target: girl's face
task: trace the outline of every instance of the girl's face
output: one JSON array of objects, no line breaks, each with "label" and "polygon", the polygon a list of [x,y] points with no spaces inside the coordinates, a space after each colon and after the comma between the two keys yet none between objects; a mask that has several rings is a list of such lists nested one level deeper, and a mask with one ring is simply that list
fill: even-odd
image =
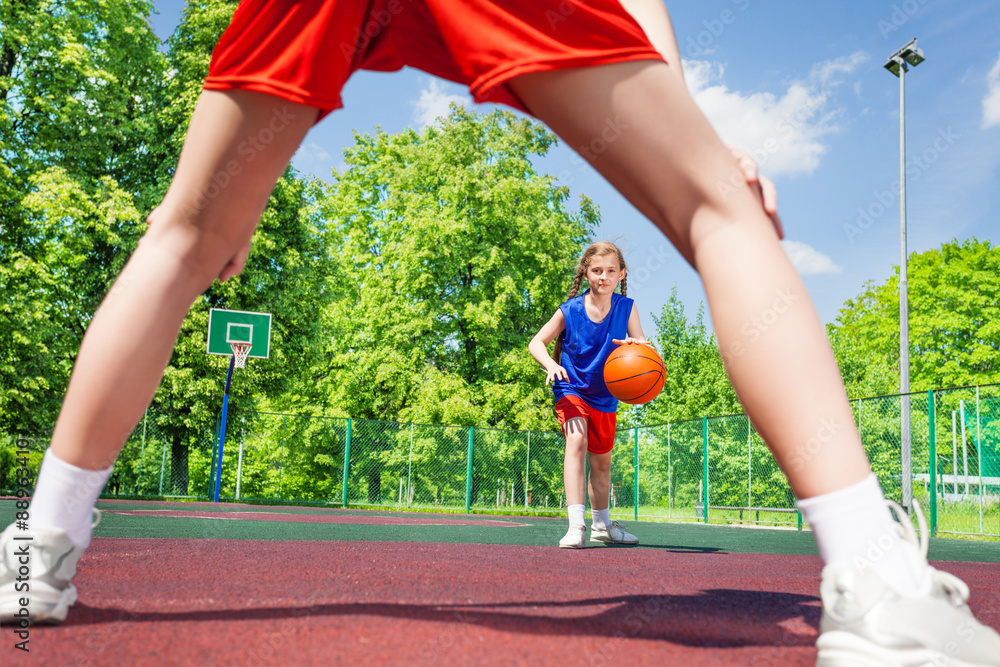
[{"label": "girl's face", "polygon": [[620,264],[616,254],[594,255],[590,261],[586,273],[586,277],[592,292],[598,295],[605,295],[613,292],[625,273]]}]

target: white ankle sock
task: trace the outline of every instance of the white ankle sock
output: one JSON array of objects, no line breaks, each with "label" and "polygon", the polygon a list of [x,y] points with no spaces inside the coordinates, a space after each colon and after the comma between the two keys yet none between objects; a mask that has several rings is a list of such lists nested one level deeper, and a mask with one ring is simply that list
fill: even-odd
[{"label": "white ankle sock", "polygon": [[592,524],[592,528],[605,529],[610,525],[609,507],[602,510],[595,510],[591,509]]},{"label": "white ankle sock", "polygon": [[87,548],[91,540],[92,510],[113,469],[113,465],[105,470],[86,470],[65,462],[59,458],[49,449],[45,454],[29,507],[29,526],[33,528],[55,528],[65,530],[71,541],[79,548]]},{"label": "white ankle sock", "polygon": [[567,505],[570,526],[579,525],[585,525],[585,505],[581,504]]},{"label": "white ankle sock", "polygon": [[850,565],[873,568],[888,585],[901,594],[914,594],[921,586],[922,576],[921,565],[914,562],[913,548],[900,537],[896,523],[887,505],[875,474],[871,473],[868,477],[856,484],[819,496],[797,501],[797,505],[812,529],[820,554],[826,565]]}]

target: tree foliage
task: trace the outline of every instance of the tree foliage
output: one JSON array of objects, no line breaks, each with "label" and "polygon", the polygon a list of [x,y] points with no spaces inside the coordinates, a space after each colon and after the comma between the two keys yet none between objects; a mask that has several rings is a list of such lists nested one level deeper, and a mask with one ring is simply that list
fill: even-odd
[{"label": "tree foliage", "polygon": [[[924,391],[934,388],[1000,382],[1000,258],[1000,248],[974,238],[961,242],[954,240],[939,248],[910,255],[908,275],[911,391]],[[898,390],[899,366],[899,329],[898,270],[897,274],[881,285],[867,284],[862,294],[846,303],[830,333],[838,348],[842,369],[849,380],[865,392],[889,393]],[[892,373],[891,387],[886,380],[887,370]]]},{"label": "tree foliage", "polygon": [[0,5],[0,275],[0,287],[5,295],[0,317],[0,426],[36,433],[52,425],[58,395],[64,390],[80,338],[95,308],[142,231],[141,217],[133,200],[151,174],[145,157],[150,151],[154,115],[164,71],[164,60],[146,20],[151,6],[142,0],[13,0]]},{"label": "tree foliage", "polygon": [[[5,294],[0,320],[0,429],[43,435],[51,427],[84,331],[100,302],[145,229],[144,218],[166,190],[207,68],[211,50],[237,5],[229,0],[190,3],[165,55],[147,21],[151,6],[139,0],[16,1],[0,6],[3,34],[0,44],[0,169],[4,174],[0,217],[0,284]],[[219,406],[226,361],[204,353],[208,309],[213,306],[275,313],[271,360],[239,374],[232,391],[245,407],[288,395],[294,380],[309,378],[312,358],[306,351],[320,346],[319,317],[329,262],[322,221],[316,214],[309,186],[290,169],[280,180],[261,219],[245,272],[225,284],[215,283],[195,304],[182,326],[176,348],[155,399],[158,432],[172,442],[172,463],[185,470],[189,445],[208,446]]]},{"label": "tree foliage", "polygon": [[529,158],[544,155],[556,139],[539,124],[500,110],[483,117],[455,107],[440,125],[393,134],[358,135],[345,157],[349,168],[330,183],[320,206],[332,229],[330,247],[337,265],[332,285],[337,297],[323,315],[330,340],[328,388],[331,404],[343,406],[353,416],[380,419],[408,419],[420,422],[551,428],[550,399],[539,381],[538,367],[527,353],[527,342],[559,304],[572,277],[574,264],[599,217],[593,205],[584,197],[577,214],[566,211],[567,189],[554,186],[551,177],[536,174]]}]

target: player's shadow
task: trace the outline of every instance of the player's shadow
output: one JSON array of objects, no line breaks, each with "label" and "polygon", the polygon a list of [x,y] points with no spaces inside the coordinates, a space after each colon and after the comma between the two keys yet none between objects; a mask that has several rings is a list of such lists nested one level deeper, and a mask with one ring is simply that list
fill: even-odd
[{"label": "player's shadow", "polygon": [[607,637],[618,639],[660,640],[686,646],[715,647],[776,646],[784,647],[810,646],[814,643],[820,615],[819,599],[814,596],[751,590],[711,589],[688,595],[626,595],[563,601],[540,600],[512,603],[462,604],[458,605],[372,603],[320,604],[310,606],[176,612],[134,612],[111,608],[95,608],[77,604],[63,627],[94,624],[148,622],[274,621],[321,616],[373,616],[450,623],[453,633],[473,632],[479,626],[526,635]]}]

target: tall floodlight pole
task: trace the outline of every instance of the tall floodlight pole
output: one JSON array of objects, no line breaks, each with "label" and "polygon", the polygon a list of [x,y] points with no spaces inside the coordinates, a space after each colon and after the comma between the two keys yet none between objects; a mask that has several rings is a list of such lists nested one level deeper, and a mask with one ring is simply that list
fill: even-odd
[{"label": "tall floodlight pole", "polygon": [[912,504],[912,471],[910,417],[908,302],[908,275],[906,229],[906,179],[905,134],[905,74],[910,66],[915,66],[924,61],[923,51],[916,46],[916,37],[890,57],[883,67],[899,78],[900,86],[900,255],[899,282],[900,324],[900,340],[901,448],[901,468],[902,504],[908,509]]}]

